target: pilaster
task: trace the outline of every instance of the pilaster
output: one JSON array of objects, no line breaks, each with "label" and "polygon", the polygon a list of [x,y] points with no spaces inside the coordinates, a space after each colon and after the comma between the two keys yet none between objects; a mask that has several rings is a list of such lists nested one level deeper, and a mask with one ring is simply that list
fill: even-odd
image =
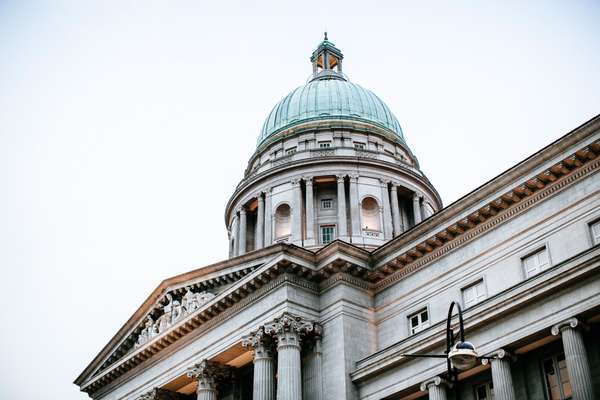
[{"label": "pilaster", "polygon": [[238,251],[238,255],[242,255],[246,253],[246,236],[247,230],[246,211],[243,206],[239,211],[240,219],[239,230]]},{"label": "pilaster", "polygon": [[258,202],[257,211],[256,227],[255,242],[255,251],[264,247],[264,201],[262,193],[258,193],[257,196],[257,204]]},{"label": "pilaster", "polygon": [[388,181],[384,180],[380,180],[383,212],[383,223],[384,237],[387,241],[393,237],[393,230],[391,209],[390,204],[390,200],[388,188]]},{"label": "pilaster", "polygon": [[338,237],[343,240],[347,240],[348,232],[347,224],[346,207],[345,187],[343,175],[337,175],[337,203]]},{"label": "pilaster", "polygon": [[306,210],[306,238],[305,245],[309,246],[315,244],[315,226],[314,199],[313,182],[312,177],[307,177],[303,179],[305,180],[306,194],[305,204]]},{"label": "pilaster", "polygon": [[292,224],[292,243],[297,245],[302,246],[302,200],[300,183],[300,179],[294,179],[291,181],[292,187],[292,208],[291,212]]},{"label": "pilaster", "polygon": [[358,239],[362,236],[361,228],[360,223],[360,208],[358,190],[358,175],[351,175],[349,180],[350,184],[350,204],[351,218],[352,236]]},{"label": "pilaster", "polygon": [[391,205],[393,228],[393,237],[397,236],[401,234],[403,230],[401,221],[401,217],[399,203],[398,198],[397,183],[392,182],[391,189]]}]

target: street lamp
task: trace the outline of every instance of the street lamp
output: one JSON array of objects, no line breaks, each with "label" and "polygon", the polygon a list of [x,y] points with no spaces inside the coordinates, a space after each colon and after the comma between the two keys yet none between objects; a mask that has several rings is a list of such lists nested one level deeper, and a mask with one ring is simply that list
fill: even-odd
[{"label": "street lamp", "polygon": [[[483,357],[478,356],[475,346],[471,342],[465,341],[462,311],[459,303],[452,301],[449,308],[448,312],[446,328],[446,349],[445,354],[441,355],[435,354],[402,354],[403,356],[412,357],[439,358],[445,358],[447,361],[447,373],[450,382],[457,381],[458,371],[463,371],[471,368],[476,365],[477,361]],[[459,341],[455,342],[455,336],[451,326],[452,314],[455,306],[457,310],[459,319]]]}]

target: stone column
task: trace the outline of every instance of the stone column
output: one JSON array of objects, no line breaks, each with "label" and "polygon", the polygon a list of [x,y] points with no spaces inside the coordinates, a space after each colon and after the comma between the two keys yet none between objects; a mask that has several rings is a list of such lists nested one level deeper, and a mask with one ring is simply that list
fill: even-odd
[{"label": "stone column", "polygon": [[357,237],[362,237],[360,215],[360,205],[358,191],[358,175],[351,175],[349,180],[350,182],[350,201],[352,236]]},{"label": "stone column", "polygon": [[256,230],[255,241],[255,251],[264,247],[264,200],[261,192],[257,196],[258,207],[257,208]]},{"label": "stone column", "polygon": [[278,379],[277,390],[277,400],[302,400],[302,386],[300,345],[301,337],[307,333],[313,331],[315,324],[300,317],[294,316],[286,312],[280,317],[269,323],[264,326],[265,333],[275,335],[277,342],[278,359],[277,372]]},{"label": "stone column", "polygon": [[237,212],[235,212],[233,217],[231,227],[231,233],[233,241],[232,252],[231,256],[234,257],[238,255],[238,251],[239,233],[238,235],[239,228]]},{"label": "stone column", "polygon": [[380,179],[381,191],[382,202],[383,214],[383,221],[384,239],[391,239],[393,236],[392,217],[390,203],[388,187],[388,182],[384,180]]},{"label": "stone column", "polygon": [[300,183],[300,179],[294,179],[291,181],[292,187],[292,208],[291,212],[292,226],[291,230],[292,238],[292,243],[300,245],[302,244],[302,200]]},{"label": "stone column", "polygon": [[253,390],[253,400],[275,400],[275,376],[273,355],[271,350],[272,346],[272,341],[270,337],[266,335],[263,326],[256,331],[247,336],[242,339],[242,346],[246,347],[251,346],[254,350],[254,367]]},{"label": "stone column", "polygon": [[315,244],[314,241],[314,233],[315,229],[314,224],[314,201],[313,194],[314,196],[313,188],[313,184],[312,177],[305,178],[306,192],[306,198],[305,202],[306,212],[306,236],[307,244],[311,245]]},{"label": "stone column", "polygon": [[307,356],[303,361],[303,370],[302,374],[303,378],[303,400],[324,400],[323,387],[322,355],[320,329],[319,325],[315,325],[315,338],[311,341],[312,346]]},{"label": "stone column", "polygon": [[270,188],[265,191],[265,201],[264,224],[264,246],[268,246],[272,244],[272,209],[271,192]]},{"label": "stone column", "polygon": [[347,238],[348,234],[347,224],[346,207],[344,176],[339,174],[337,177],[337,203],[338,237],[343,238]]},{"label": "stone column", "polygon": [[513,383],[510,364],[514,359],[512,355],[503,349],[499,349],[488,356],[492,359],[483,359],[482,364],[486,364],[491,361],[491,368],[495,399],[500,400],[517,400]]},{"label": "stone column", "polygon": [[393,182],[391,188],[391,205],[393,228],[393,236],[395,237],[401,234],[403,230],[402,227],[401,217],[399,203],[398,199],[397,184]]},{"label": "stone column", "polygon": [[565,355],[566,364],[570,380],[574,400],[590,400],[594,399],[591,374],[585,346],[581,332],[582,324],[577,318],[571,318],[554,325],[551,329],[552,334],[556,336],[561,334]]},{"label": "stone column", "polygon": [[239,210],[240,218],[239,230],[238,251],[238,255],[243,255],[246,251],[246,236],[247,230],[246,215],[246,211],[244,207]]},{"label": "stone column", "polygon": [[429,400],[447,400],[446,387],[449,387],[449,383],[440,377],[437,376],[422,383],[420,387],[421,391],[428,391],[429,395]]},{"label": "stone column", "polygon": [[202,360],[200,363],[196,364],[187,371],[187,376],[198,379],[197,394],[197,400],[217,400],[217,385],[218,381],[231,378],[231,368],[227,366],[206,360]]},{"label": "stone column", "polygon": [[420,206],[420,196],[416,193],[414,193],[413,198],[414,223],[415,225],[419,224],[422,220]]}]

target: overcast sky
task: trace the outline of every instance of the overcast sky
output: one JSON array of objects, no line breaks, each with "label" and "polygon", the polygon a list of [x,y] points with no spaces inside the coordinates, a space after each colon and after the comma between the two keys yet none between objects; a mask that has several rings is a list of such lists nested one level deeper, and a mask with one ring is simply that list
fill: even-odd
[{"label": "overcast sky", "polygon": [[0,6],[0,262],[3,282],[0,312],[0,399],[84,399],[72,382],[158,284],[163,279],[225,258],[228,250],[223,210],[253,151],[264,118],[279,99],[306,80],[311,71],[309,57],[327,28],[330,39],[345,53],[344,69],[351,80],[377,93],[398,117],[409,145],[447,205],[600,112],[600,3],[592,1],[407,2],[348,1],[243,2],[209,1],[61,1],[35,2],[2,0]]}]

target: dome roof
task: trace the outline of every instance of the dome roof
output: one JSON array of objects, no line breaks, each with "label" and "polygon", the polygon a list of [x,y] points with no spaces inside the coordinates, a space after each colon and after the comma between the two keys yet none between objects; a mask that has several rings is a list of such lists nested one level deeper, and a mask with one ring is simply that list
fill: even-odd
[{"label": "dome roof", "polygon": [[356,84],[347,81],[345,77],[339,76],[326,76],[314,79],[308,83],[295,89],[275,105],[265,121],[257,145],[258,147],[271,136],[294,125],[310,121],[330,119],[351,120],[370,123],[391,131],[404,144],[404,138],[399,122],[384,102],[377,97],[374,93]]}]

